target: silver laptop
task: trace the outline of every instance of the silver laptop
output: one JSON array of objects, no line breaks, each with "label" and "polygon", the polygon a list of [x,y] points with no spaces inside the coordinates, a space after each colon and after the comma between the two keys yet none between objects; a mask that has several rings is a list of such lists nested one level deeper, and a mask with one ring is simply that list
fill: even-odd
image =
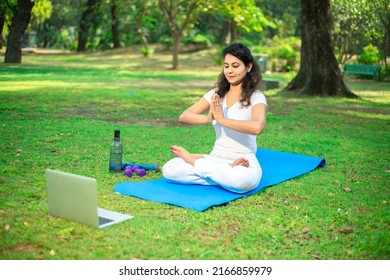
[{"label": "silver laptop", "polygon": [[95,227],[102,228],[133,218],[133,216],[98,208],[97,195],[97,181],[93,178],[67,173],[49,169],[46,169],[46,179],[48,206],[49,214],[58,217],[67,219]]}]

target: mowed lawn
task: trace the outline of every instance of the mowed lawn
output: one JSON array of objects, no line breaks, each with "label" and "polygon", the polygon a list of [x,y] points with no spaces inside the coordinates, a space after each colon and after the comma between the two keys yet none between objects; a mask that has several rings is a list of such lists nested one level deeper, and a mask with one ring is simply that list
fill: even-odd
[{"label": "mowed lawn", "polygon": [[[389,212],[390,150],[390,83],[356,79],[352,76],[346,77],[348,86],[361,98],[355,99],[309,97],[273,90],[265,91],[268,100],[267,127],[264,133],[258,137],[258,147],[325,158],[327,165],[302,176],[265,189],[254,195],[200,212],[115,194],[112,188],[121,181],[139,181],[162,178],[161,172],[150,172],[143,178],[108,173],[109,146],[115,129],[121,130],[125,161],[162,164],[171,158],[169,147],[174,144],[183,146],[195,153],[208,153],[213,145],[214,133],[211,125],[187,126],[176,123],[179,114],[214,86],[222,67],[212,64],[215,51],[187,52],[180,55],[180,70],[169,70],[171,58],[170,51],[158,50],[149,58],[143,58],[138,49],[131,48],[114,51],[81,54],[69,53],[31,53],[24,56],[22,65],[0,64],[0,259],[186,259],[264,259],[268,260],[345,259],[360,260],[390,258]],[[134,219],[100,230],[57,218],[48,215],[44,170],[50,168],[96,178],[98,182],[98,206],[134,215]],[[282,74],[267,74],[266,77],[280,80],[283,85],[289,80]]]}]

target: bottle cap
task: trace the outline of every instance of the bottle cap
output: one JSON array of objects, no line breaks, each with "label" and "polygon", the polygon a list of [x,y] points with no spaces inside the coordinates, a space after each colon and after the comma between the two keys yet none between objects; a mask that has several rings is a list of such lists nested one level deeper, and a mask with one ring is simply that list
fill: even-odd
[{"label": "bottle cap", "polygon": [[120,130],[115,130],[114,137],[116,138],[120,138]]}]

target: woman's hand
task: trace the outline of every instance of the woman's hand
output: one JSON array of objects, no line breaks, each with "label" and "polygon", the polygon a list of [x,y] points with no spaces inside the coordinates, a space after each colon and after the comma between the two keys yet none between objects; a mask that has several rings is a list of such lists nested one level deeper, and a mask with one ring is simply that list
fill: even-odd
[{"label": "woman's hand", "polygon": [[222,103],[220,98],[216,93],[212,97],[210,105],[210,110],[215,121],[221,125],[236,131],[253,135],[259,135],[264,131],[266,123],[266,104],[257,104],[252,107],[252,118],[249,120],[241,120],[225,118],[222,107]]},{"label": "woman's hand", "polygon": [[207,122],[212,122],[214,119],[213,115],[211,111],[211,107],[210,105],[210,109],[207,116]]},{"label": "woman's hand", "polygon": [[[210,106],[209,102],[206,99],[202,97],[200,100],[187,109],[181,114],[179,118],[179,122],[182,123],[193,125],[200,124],[205,124],[210,122],[214,119],[210,111],[211,104]],[[209,111],[207,115],[203,114],[207,111]]]},{"label": "woman's hand", "polygon": [[222,119],[223,121],[224,116],[223,112],[221,99],[217,93],[215,93],[212,97],[210,107],[210,111],[212,115],[213,119],[215,119],[219,124]]}]

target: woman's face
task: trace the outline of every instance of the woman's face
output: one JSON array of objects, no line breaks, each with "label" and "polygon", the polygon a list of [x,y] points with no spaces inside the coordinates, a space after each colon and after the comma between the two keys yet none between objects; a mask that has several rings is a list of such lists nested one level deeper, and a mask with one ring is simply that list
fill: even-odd
[{"label": "woman's face", "polygon": [[230,54],[225,55],[224,64],[224,74],[226,78],[230,84],[235,86],[241,84],[244,79],[246,75],[251,69],[251,65],[248,67],[246,67],[243,61],[242,61],[238,58]]}]

